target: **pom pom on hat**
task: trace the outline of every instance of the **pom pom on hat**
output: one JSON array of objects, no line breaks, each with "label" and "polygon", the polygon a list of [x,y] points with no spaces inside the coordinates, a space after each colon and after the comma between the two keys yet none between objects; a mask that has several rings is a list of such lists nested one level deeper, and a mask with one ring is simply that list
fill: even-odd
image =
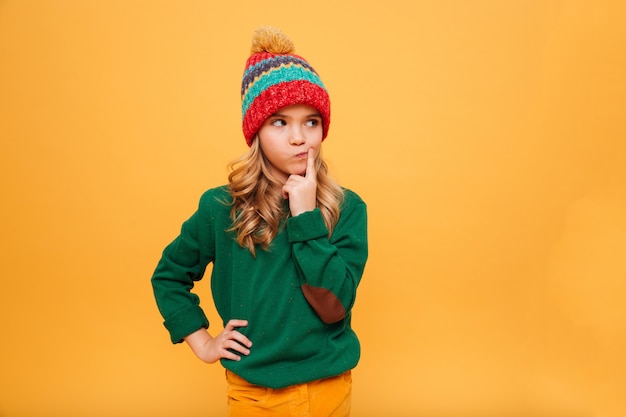
[{"label": "pom pom on hat", "polygon": [[255,30],[252,41],[251,52],[252,55],[257,53],[268,52],[274,54],[293,54],[295,51],[295,47],[292,41],[279,29],[269,26],[261,26]]},{"label": "pom pom on hat", "polygon": [[242,102],[242,125],[246,143],[250,146],[260,128],[266,119],[283,107],[298,104],[304,104],[314,107],[319,111],[322,118],[323,132],[323,138],[327,137],[330,120],[330,101],[327,90],[313,67],[302,57],[294,54],[295,50],[293,42],[280,30],[269,26],[261,26],[254,32],[251,49],[251,55],[247,60],[242,82],[241,94]]}]

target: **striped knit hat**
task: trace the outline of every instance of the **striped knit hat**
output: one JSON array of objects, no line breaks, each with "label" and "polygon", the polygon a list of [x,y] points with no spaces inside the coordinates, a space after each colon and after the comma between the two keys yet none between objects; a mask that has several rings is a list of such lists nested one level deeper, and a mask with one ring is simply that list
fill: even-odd
[{"label": "striped knit hat", "polygon": [[296,104],[305,104],[315,108],[321,113],[323,128],[323,138],[327,137],[330,120],[330,101],[328,93],[317,73],[307,62],[304,58],[294,54],[295,48],[290,39],[281,31],[272,27],[260,27],[255,31],[252,42],[251,55],[248,59],[243,77],[241,90],[242,104],[242,126],[247,145],[251,146],[254,138],[266,119],[280,109],[284,107]]}]

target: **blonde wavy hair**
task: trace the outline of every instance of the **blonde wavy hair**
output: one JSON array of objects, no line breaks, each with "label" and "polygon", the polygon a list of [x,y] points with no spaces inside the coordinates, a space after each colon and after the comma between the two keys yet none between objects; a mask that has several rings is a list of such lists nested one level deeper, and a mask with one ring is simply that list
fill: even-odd
[{"label": "blonde wavy hair", "polygon": [[[285,206],[282,194],[282,184],[270,173],[270,165],[262,151],[257,137],[253,142],[248,152],[230,164],[229,185],[229,191],[232,198],[231,217],[233,226],[227,231],[235,231],[239,245],[246,248],[255,256],[257,244],[265,251],[270,247],[272,241],[279,231],[283,221],[289,217],[289,208]],[[321,155],[316,158],[317,178],[317,206],[320,210],[330,236],[339,218],[341,201],[343,201],[343,189],[328,176],[328,167]]]}]

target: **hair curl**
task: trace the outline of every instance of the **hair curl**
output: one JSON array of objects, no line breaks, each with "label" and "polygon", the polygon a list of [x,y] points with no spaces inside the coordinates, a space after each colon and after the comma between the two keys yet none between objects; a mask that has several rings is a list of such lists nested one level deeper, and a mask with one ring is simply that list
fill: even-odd
[{"label": "hair curl", "polygon": [[[282,195],[282,183],[273,176],[270,171],[270,165],[262,151],[257,137],[253,142],[248,152],[230,164],[231,171],[228,177],[229,183],[229,191],[232,198],[231,217],[233,226],[227,231],[235,231],[239,245],[246,248],[255,256],[257,244],[265,251],[270,247],[272,241],[277,234],[282,224],[289,216],[289,208],[284,203],[284,199]],[[328,167],[320,154],[315,161],[317,170],[317,206],[320,210],[330,236],[339,218],[341,201],[343,201],[343,189],[333,180],[328,176]]]}]

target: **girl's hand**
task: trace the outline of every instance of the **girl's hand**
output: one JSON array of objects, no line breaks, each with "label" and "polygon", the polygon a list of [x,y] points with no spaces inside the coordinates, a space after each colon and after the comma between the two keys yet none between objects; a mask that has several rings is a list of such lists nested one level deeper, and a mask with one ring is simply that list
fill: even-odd
[{"label": "girl's hand", "polygon": [[240,320],[232,319],[227,324],[223,330],[214,338],[203,328],[185,337],[185,340],[198,358],[207,363],[213,363],[222,358],[237,361],[241,360],[240,355],[248,355],[250,352],[249,348],[252,346],[252,342],[245,336],[235,329],[241,327],[246,327],[249,323],[245,320]]},{"label": "girl's hand", "polygon": [[290,212],[294,217],[304,212],[313,210],[316,206],[317,201],[316,197],[317,187],[317,174],[315,166],[315,150],[309,147],[307,158],[307,167],[304,176],[298,175],[290,175],[282,189],[283,197],[289,199]]}]

